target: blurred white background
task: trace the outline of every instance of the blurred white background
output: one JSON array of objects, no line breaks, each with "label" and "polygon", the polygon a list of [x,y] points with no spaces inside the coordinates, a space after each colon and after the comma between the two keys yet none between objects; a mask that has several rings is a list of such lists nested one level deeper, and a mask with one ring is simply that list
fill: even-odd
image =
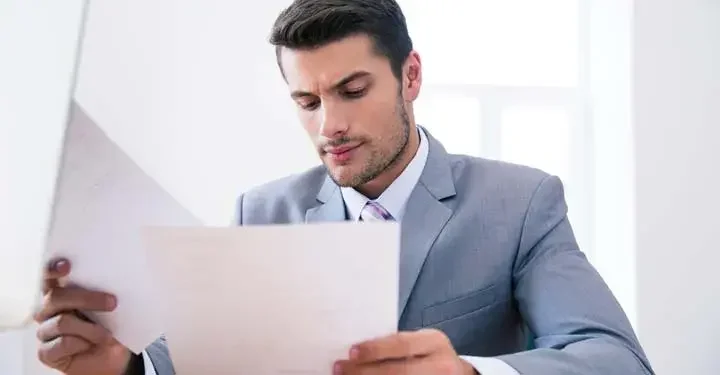
[{"label": "blurred white background", "polygon": [[[67,111],[76,53],[79,43],[84,0],[72,0],[60,2],[41,0],[31,2],[20,0],[0,0],[0,328],[23,323],[31,313],[35,302],[40,297],[41,267],[44,247],[44,236],[48,226],[60,149],[64,127],[60,121]],[[33,336],[22,332],[0,333],[0,374],[23,375],[24,363],[34,360],[28,338]]]},{"label": "blurred white background", "polygon": [[[621,301],[658,373],[717,374],[720,370],[720,361],[712,351],[720,334],[720,293],[712,276],[718,261],[713,224],[720,207],[720,176],[714,161],[720,159],[720,18],[720,3],[704,0],[448,0],[443,2],[401,0],[415,44],[423,57],[425,84],[416,108],[419,120],[452,151],[533,165],[560,176],[566,185],[571,218],[581,245]],[[231,219],[237,195],[256,184],[312,166],[318,161],[297,120],[274,61],[274,51],[266,41],[273,19],[290,0],[270,0],[248,6],[245,2],[169,0],[91,3],[76,98],[85,111],[133,158],[183,204],[209,225],[226,225]],[[33,331],[0,337],[0,360],[0,374],[44,374],[35,359]]]}]

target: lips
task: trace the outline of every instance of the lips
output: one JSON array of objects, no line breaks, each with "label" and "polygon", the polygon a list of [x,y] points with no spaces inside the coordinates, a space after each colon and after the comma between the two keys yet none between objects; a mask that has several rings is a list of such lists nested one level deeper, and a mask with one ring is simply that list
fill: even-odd
[{"label": "lips", "polygon": [[337,155],[342,154],[351,150],[357,147],[358,147],[358,145],[354,145],[354,146],[331,147],[324,150],[328,153],[333,155]]},{"label": "lips", "polygon": [[344,163],[349,161],[354,153],[354,151],[361,145],[359,143],[358,145],[335,147],[331,147],[324,150],[332,160],[338,163]]}]

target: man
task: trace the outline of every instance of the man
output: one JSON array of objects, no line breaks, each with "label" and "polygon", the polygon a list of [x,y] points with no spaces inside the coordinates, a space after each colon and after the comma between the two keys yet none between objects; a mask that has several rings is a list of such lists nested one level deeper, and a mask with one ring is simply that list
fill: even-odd
[{"label": "man", "polygon": [[[536,170],[484,159],[448,154],[426,129],[415,125],[413,102],[419,94],[422,81],[421,57],[413,50],[403,14],[394,0],[296,0],[276,20],[270,41],[277,47],[278,63],[302,122],[325,165],[266,185],[240,196],[237,213],[237,225],[355,220],[400,220],[402,231],[399,334],[359,343],[331,369],[334,374],[454,374],[510,375],[523,374],[653,374],[651,368],[623,312],[604,283],[579,250],[567,218],[562,185],[557,178]],[[118,301],[102,293],[56,287],[55,279],[70,272],[68,262],[53,263],[47,275],[47,299],[39,315],[40,356],[45,363],[70,375],[99,374],[173,374],[164,340],[158,340],[140,356],[133,356],[103,329],[72,312],[79,310],[112,310]]]}]

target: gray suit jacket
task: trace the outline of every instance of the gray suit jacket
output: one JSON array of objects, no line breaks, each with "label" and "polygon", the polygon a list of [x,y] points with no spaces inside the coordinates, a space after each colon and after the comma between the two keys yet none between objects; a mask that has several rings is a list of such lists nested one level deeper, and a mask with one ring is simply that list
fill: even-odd
[{"label": "gray suit jacket", "polygon": [[[430,151],[424,171],[409,199],[401,229],[400,307],[398,330],[413,330],[425,327],[437,328],[447,334],[460,355],[497,357],[514,367],[520,374],[563,375],[654,374],[624,313],[604,282],[579,249],[567,217],[563,188],[559,179],[534,169],[484,159],[448,154],[439,142],[428,134]],[[328,177],[323,166],[276,181],[245,193],[238,201],[237,224],[245,225],[339,221],[346,220],[346,211],[339,187]],[[172,373],[163,342],[148,349],[160,375]]]}]

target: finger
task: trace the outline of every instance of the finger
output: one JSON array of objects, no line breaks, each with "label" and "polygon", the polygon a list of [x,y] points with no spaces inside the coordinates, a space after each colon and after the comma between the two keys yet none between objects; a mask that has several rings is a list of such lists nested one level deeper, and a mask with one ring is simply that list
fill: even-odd
[{"label": "finger", "polygon": [[35,316],[35,321],[42,322],[62,312],[67,312],[75,310],[84,311],[112,311],[116,307],[117,302],[114,296],[110,294],[102,292],[88,290],[77,287],[68,287],[66,288],[53,288],[46,294],[42,309]]},{"label": "finger", "polygon": [[41,362],[51,367],[66,358],[72,356],[82,353],[91,349],[92,348],[92,344],[78,337],[72,336],[61,336],[49,342],[41,343],[38,353],[38,357]]},{"label": "finger", "polygon": [[66,276],[70,270],[70,264],[68,260],[63,258],[54,259],[48,262],[47,268],[44,277],[46,279],[55,279]]},{"label": "finger", "polygon": [[445,334],[437,330],[426,329],[413,332],[402,332],[382,338],[361,343],[351,348],[349,356],[350,360],[360,363],[367,363],[388,360],[419,356],[424,356],[440,350],[451,349],[451,346]]},{"label": "finger", "polygon": [[333,369],[333,375],[430,375],[459,374],[462,367],[460,364],[460,359],[456,356],[445,356],[412,357],[407,359],[368,363],[360,363],[349,361],[339,361]]},{"label": "finger", "polygon": [[99,345],[108,342],[112,337],[109,331],[100,325],[82,320],[77,315],[70,313],[66,313],[57,315],[41,323],[37,330],[37,338],[42,342],[49,342],[61,336],[73,336],[81,338],[93,344]]},{"label": "finger", "polygon": [[58,279],[68,275],[70,271],[70,264],[68,260],[60,258],[52,260],[48,263],[46,270],[44,274],[43,293],[47,293],[50,289],[58,286]]}]

